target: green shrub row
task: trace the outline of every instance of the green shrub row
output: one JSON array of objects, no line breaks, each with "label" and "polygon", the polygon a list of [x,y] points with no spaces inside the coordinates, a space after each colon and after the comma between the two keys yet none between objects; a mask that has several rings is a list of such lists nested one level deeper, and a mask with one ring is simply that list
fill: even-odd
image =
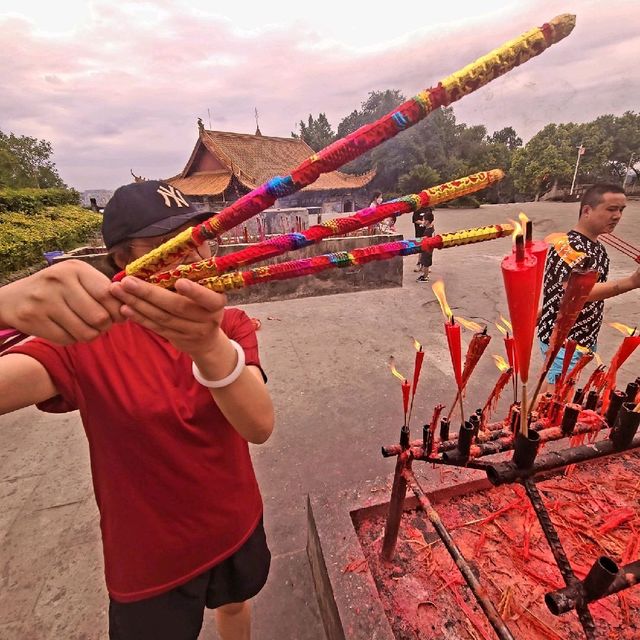
[{"label": "green shrub row", "polygon": [[45,208],[32,213],[12,212],[0,212],[0,275],[5,275],[43,262],[43,252],[59,250],[69,250],[76,247],[99,231],[103,216],[78,206],[66,205],[62,206]]},{"label": "green shrub row", "polygon": [[68,205],[78,205],[80,201],[80,197],[78,192],[72,189],[53,188],[45,189],[26,188],[24,189],[0,189],[0,213],[10,211],[16,211],[28,213],[33,213],[45,207]]}]

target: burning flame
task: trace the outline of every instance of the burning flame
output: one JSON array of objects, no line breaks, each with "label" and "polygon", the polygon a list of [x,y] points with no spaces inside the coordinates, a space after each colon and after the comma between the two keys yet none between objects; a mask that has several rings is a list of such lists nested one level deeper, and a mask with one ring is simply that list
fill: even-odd
[{"label": "burning flame", "polygon": [[636,329],[627,326],[621,323],[614,322],[612,323],[608,323],[612,328],[616,329],[628,337],[634,336]]},{"label": "burning flame", "polygon": [[529,218],[527,216],[524,212],[519,212],[518,217],[523,228],[526,227],[527,222],[529,222]]},{"label": "burning flame", "polygon": [[417,339],[413,338],[414,346],[417,352],[418,351],[422,351],[422,346],[420,342]]},{"label": "burning flame", "polygon": [[395,366],[395,360],[393,356],[392,355],[389,359],[389,365],[391,369],[391,373],[397,378],[401,380],[402,383],[406,382],[406,378],[401,374],[398,372]]},{"label": "burning flame", "polygon": [[504,327],[499,323],[495,323],[495,325],[502,335],[506,336],[508,333],[507,329]]},{"label": "burning flame", "polygon": [[508,363],[502,356],[498,355],[492,355],[493,358],[497,367],[500,371],[502,373],[506,372],[509,368],[510,368]]},{"label": "burning flame", "polygon": [[513,330],[511,322],[503,316],[501,314],[500,318],[503,323],[511,333]]},{"label": "burning flame", "polygon": [[516,239],[518,235],[523,235],[523,229],[519,222],[511,219],[508,221],[513,225],[514,229],[512,235],[512,239],[514,244],[516,243]]},{"label": "burning flame", "polygon": [[432,289],[440,305],[442,311],[444,315],[449,322],[453,318],[453,314],[448,304],[446,299],[444,282],[442,280],[438,280],[432,284]]},{"label": "burning flame", "polygon": [[594,352],[595,361],[598,367],[602,366],[604,364],[602,359],[597,352]]},{"label": "burning flame", "polygon": [[474,332],[478,333],[483,331],[483,327],[479,324],[475,322],[471,321],[459,316],[456,316],[455,319],[457,322],[467,329]]}]

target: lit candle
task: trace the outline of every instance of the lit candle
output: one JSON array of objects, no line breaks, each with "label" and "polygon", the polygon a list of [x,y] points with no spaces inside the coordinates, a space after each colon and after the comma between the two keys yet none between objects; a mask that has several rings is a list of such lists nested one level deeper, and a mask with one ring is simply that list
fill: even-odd
[{"label": "lit candle", "polygon": [[522,391],[521,430],[524,435],[528,434],[527,415],[528,411],[526,394],[528,381],[532,346],[536,323],[536,317],[539,292],[536,288],[537,284],[537,259],[532,255],[525,252],[524,236],[516,231],[515,240],[515,251],[502,260],[501,266],[515,342],[515,351],[518,362],[520,376],[522,381]]}]

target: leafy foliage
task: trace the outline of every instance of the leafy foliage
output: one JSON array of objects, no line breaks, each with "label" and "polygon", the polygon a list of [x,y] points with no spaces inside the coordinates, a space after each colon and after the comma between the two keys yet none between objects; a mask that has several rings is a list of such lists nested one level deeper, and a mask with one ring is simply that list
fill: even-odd
[{"label": "leafy foliage", "polygon": [[[640,183],[640,172],[634,166],[640,159],[640,114],[629,111],[620,116],[603,115],[588,123],[548,124],[525,145],[512,126],[506,126],[490,135],[482,124],[472,126],[458,122],[451,107],[438,109],[416,125],[356,159],[340,170],[350,173],[362,173],[375,167],[376,175],[369,188],[383,191],[386,197],[416,192],[429,186],[483,170],[500,167],[507,177],[474,197],[481,201],[494,203],[536,198],[554,187],[568,188],[572,181],[579,146],[583,146],[586,152],[580,158],[578,183],[605,181],[624,182],[629,167],[634,170]],[[343,118],[338,125],[336,137],[323,112],[315,120],[310,114],[308,124],[299,123],[302,137],[317,150],[392,111],[406,100],[399,90],[391,90],[372,91],[360,107]]]},{"label": "leafy foliage", "polygon": [[27,188],[29,189],[0,189],[0,212],[9,211],[20,211],[28,213],[36,211],[46,206],[66,205],[69,204],[78,205],[80,197],[77,191],[59,188],[43,189]]},{"label": "leafy foliage", "polygon": [[6,134],[0,131],[0,187],[7,187],[20,188],[24,187],[45,188],[64,188],[65,184],[61,179],[51,158],[53,151],[51,144],[47,141],[27,136],[17,136],[12,133]]},{"label": "leafy foliage", "polygon": [[55,250],[67,250],[77,246],[99,230],[102,220],[101,215],[75,205],[66,205],[55,207],[49,207],[38,210],[0,212],[0,276],[42,262],[43,252]]},{"label": "leafy foliage", "polygon": [[301,138],[313,149],[317,151],[327,146],[333,142],[336,136],[327,119],[325,113],[320,113],[315,120],[310,113],[308,117],[308,122],[306,125],[301,119],[298,125],[300,131],[299,135],[293,132],[290,135],[295,138]]}]

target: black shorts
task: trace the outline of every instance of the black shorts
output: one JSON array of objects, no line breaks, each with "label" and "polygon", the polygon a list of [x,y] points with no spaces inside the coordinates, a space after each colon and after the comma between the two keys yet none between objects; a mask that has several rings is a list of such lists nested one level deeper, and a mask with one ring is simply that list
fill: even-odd
[{"label": "black shorts", "polygon": [[261,519],[254,532],[237,552],[225,560],[186,583],[166,593],[147,599],[129,603],[121,603],[110,599],[109,612],[109,640],[197,640],[202,626],[205,607],[213,609],[226,604],[243,602],[255,596],[263,587],[267,579],[271,557]]},{"label": "black shorts", "polygon": [[423,251],[419,254],[418,265],[422,267],[431,267],[432,263],[433,251]]}]

